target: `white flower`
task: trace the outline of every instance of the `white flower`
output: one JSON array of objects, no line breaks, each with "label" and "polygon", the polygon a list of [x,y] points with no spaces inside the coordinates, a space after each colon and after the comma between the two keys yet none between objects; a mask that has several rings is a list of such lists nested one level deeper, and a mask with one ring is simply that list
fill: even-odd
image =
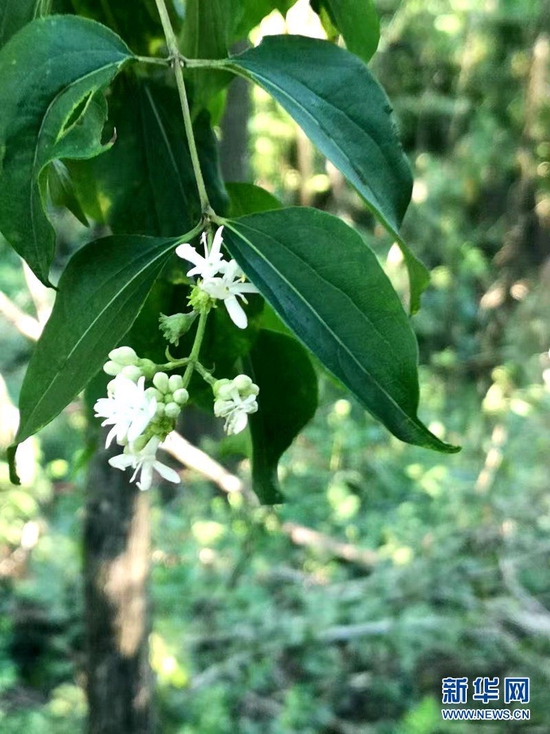
[{"label": "white flower", "polygon": [[176,249],[176,254],[180,257],[193,263],[196,266],[187,272],[187,276],[190,277],[197,275],[201,278],[206,279],[214,276],[223,270],[227,263],[223,259],[221,248],[223,241],[223,226],[216,231],[213,241],[211,249],[208,249],[207,236],[205,232],[201,235],[201,240],[204,250],[204,257],[201,256],[193,246],[188,243],[181,244]]},{"label": "white flower", "polygon": [[135,470],[130,481],[134,482],[140,471],[140,480],[136,483],[140,490],[147,490],[151,487],[154,470],[163,478],[173,483],[179,483],[180,478],[176,471],[156,459],[156,455],[160,442],[160,438],[154,435],[141,450],[137,451],[131,444],[125,448],[124,453],[109,459],[109,464],[115,468],[122,470],[132,467]]},{"label": "white flower", "polygon": [[157,407],[156,399],[145,394],[145,377],[140,377],[136,383],[123,375],[119,375],[109,383],[108,397],[97,400],[94,407],[96,417],[105,418],[101,426],[109,425],[113,426],[106,438],[106,448],[110,445],[115,436],[118,444],[135,441],[145,430],[155,415]]},{"label": "white flower", "polygon": [[225,418],[224,430],[230,435],[237,434],[246,428],[248,421],[248,415],[254,413],[258,410],[258,404],[256,398],[260,390],[247,375],[239,375],[233,380],[220,380],[214,386],[215,401],[214,406],[214,414],[218,417]]},{"label": "white flower", "polygon": [[257,288],[252,284],[244,281],[245,276],[235,260],[231,260],[226,266],[221,277],[211,277],[203,280],[198,286],[214,299],[223,300],[226,308],[231,319],[237,327],[242,329],[246,328],[248,323],[246,314],[238,300],[238,298],[247,303],[244,293],[258,293]]}]

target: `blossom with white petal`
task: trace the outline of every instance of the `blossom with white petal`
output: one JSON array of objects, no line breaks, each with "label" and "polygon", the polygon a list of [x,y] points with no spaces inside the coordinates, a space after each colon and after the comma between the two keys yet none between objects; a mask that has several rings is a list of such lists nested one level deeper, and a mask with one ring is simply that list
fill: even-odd
[{"label": "blossom with white petal", "polygon": [[227,265],[221,277],[212,277],[205,279],[199,283],[199,287],[211,297],[215,299],[223,300],[225,306],[231,319],[237,327],[242,329],[246,328],[248,323],[246,314],[239,301],[239,297],[244,303],[248,303],[244,294],[258,293],[258,289],[251,283],[243,281],[245,276],[235,260],[231,260]]},{"label": "blossom with white petal", "polygon": [[125,448],[124,453],[109,459],[109,464],[115,468],[122,470],[133,467],[134,471],[130,481],[134,482],[139,472],[140,478],[137,484],[140,490],[148,490],[151,486],[153,478],[153,472],[155,471],[166,480],[175,483],[179,483],[180,478],[176,471],[157,460],[156,455],[161,439],[157,436],[153,436],[141,450],[138,450],[131,444]]},{"label": "blossom with white petal", "polygon": [[201,235],[201,240],[204,250],[204,257],[200,255],[194,247],[188,243],[181,244],[176,249],[176,254],[183,259],[190,261],[195,266],[187,272],[187,277],[197,276],[204,279],[212,277],[216,275],[223,270],[227,263],[223,258],[221,251],[221,247],[223,243],[223,226],[216,231],[210,250],[208,246],[207,236],[205,232]]},{"label": "blossom with white petal", "polygon": [[96,417],[105,418],[101,426],[113,425],[106,438],[106,446],[107,448],[115,437],[118,444],[122,445],[126,442],[132,442],[142,435],[156,414],[157,402],[155,398],[145,394],[145,377],[141,377],[135,382],[121,374],[109,383],[108,394],[107,398],[98,399],[94,407]]},{"label": "blossom with white petal", "polygon": [[259,389],[247,375],[240,375],[232,380],[220,380],[214,386],[215,401],[214,406],[214,414],[225,419],[224,429],[228,435],[238,434],[247,427],[248,415],[254,413],[258,410],[258,404],[256,400]]}]

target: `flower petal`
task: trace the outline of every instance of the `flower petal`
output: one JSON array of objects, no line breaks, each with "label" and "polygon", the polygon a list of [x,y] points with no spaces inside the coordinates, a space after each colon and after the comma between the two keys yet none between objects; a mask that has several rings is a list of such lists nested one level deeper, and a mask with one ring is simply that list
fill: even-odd
[{"label": "flower petal", "polygon": [[152,483],[153,475],[153,467],[151,463],[147,462],[142,466],[140,479],[137,483],[138,488],[143,491],[150,489]]},{"label": "flower petal", "polygon": [[183,243],[177,247],[175,251],[177,256],[181,258],[189,261],[199,267],[205,263],[205,259],[199,254],[193,246],[188,243]]},{"label": "flower petal", "polygon": [[130,455],[126,454],[120,454],[109,459],[108,462],[112,467],[122,470],[124,470],[133,465],[134,457]]},{"label": "flower petal", "polygon": [[179,474],[173,469],[165,465],[159,461],[155,461],[153,466],[162,478],[173,483],[179,483],[180,479]]},{"label": "flower petal", "polygon": [[223,300],[224,301],[227,311],[231,319],[236,326],[241,329],[245,329],[248,324],[247,316],[241,305],[238,302],[236,296],[231,296]]},{"label": "flower petal", "polygon": [[223,243],[223,225],[217,229],[217,230],[214,236],[209,258],[210,262],[220,259],[221,253],[221,247]]}]

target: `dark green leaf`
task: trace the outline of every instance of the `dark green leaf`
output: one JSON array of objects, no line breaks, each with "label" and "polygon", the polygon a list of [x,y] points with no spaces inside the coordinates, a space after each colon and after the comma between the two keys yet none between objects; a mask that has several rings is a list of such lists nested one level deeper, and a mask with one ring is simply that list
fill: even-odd
[{"label": "dark green leaf", "polygon": [[74,186],[69,173],[65,165],[60,161],[54,161],[50,166],[48,170],[48,188],[50,199],[55,206],[61,206],[67,208],[85,227],[89,224],[85,214],[82,209],[74,190]]},{"label": "dark green leaf", "polygon": [[259,411],[250,416],[250,428],[252,440],[252,477],[254,490],[263,504],[274,504],[284,501],[280,489],[277,474],[278,461],[301,430],[316,412],[318,397],[317,378],[307,351],[293,338],[274,331],[261,330],[250,354],[249,364],[251,377],[260,388],[258,399]]},{"label": "dark green leaf", "polygon": [[227,222],[224,237],[226,245],[248,276],[298,337],[345,386],[395,435],[403,441],[446,452],[458,450],[438,440],[417,418],[418,397],[417,352],[416,340],[397,294],[372,252],[357,233],[337,218],[314,209],[292,208],[252,215]]},{"label": "dark green leaf", "polygon": [[16,34],[0,52],[0,88],[3,92],[0,110],[0,231],[45,284],[49,283],[48,274],[55,247],[55,233],[44,212],[42,172],[47,164],[70,153],[73,157],[84,158],[96,155],[105,148],[98,139],[80,135],[82,130],[97,129],[90,121],[93,116],[87,105],[93,105],[97,93],[109,83],[123,65],[134,57],[120,38],[106,28],[94,22],[71,16],[53,16],[33,21]]},{"label": "dark green leaf", "polygon": [[322,0],[317,3],[316,11],[326,10],[331,21],[341,34],[345,42],[347,49],[368,62],[375,52],[379,41],[379,20],[373,0]]},{"label": "dark green leaf", "polygon": [[362,61],[345,50],[325,41],[297,36],[267,36],[259,46],[232,58],[231,66],[263,87],[288,111],[328,159],[337,166],[363,197],[369,207],[397,240],[405,255],[411,282],[411,311],[417,310],[421,291],[428,281],[427,271],[408,249],[397,232],[410,200],[412,188],[412,179],[409,166],[398,139],[390,104],[385,94]]},{"label": "dark green leaf", "polygon": [[[181,47],[184,56],[194,59],[218,59],[227,58],[229,39],[234,16],[233,0],[186,0],[185,15],[182,32]],[[195,71],[190,69],[188,76],[193,85],[193,111],[205,108],[211,98],[229,84],[233,76],[226,71],[212,70]]]},{"label": "dark green leaf", "polygon": [[[116,129],[118,139],[107,155],[78,163],[69,166],[85,211],[92,217],[108,223],[115,233],[136,233],[158,236],[176,236],[192,228],[200,219],[201,209],[189,152],[182,122],[177,91],[161,82],[147,81],[121,75],[114,86],[113,97],[110,103],[110,121]],[[225,211],[227,201],[219,171],[215,136],[209,124],[208,115],[204,113],[195,121],[195,130],[201,165],[210,199],[216,211]]]},{"label": "dark green leaf", "polygon": [[[148,55],[153,44],[164,38],[163,32],[155,0],[141,0],[135,2],[116,0],[55,0],[56,8],[60,12],[74,13],[80,16],[93,19],[107,26],[123,38],[136,53]],[[166,0],[167,9],[177,33],[179,30],[179,15],[175,12],[172,0]]]},{"label": "dark green leaf", "polygon": [[59,289],[52,314],[32,356],[23,384],[20,397],[21,422],[16,438],[18,444],[52,420],[69,402],[73,400],[102,366],[109,351],[117,345],[133,323],[155,280],[172,254],[175,243],[173,239],[160,239],[135,236],[114,236],[92,242],[77,252],[71,259],[60,280]]},{"label": "dark green leaf", "polygon": [[235,218],[248,214],[282,208],[282,204],[274,195],[262,188],[253,184],[237,182],[235,183],[226,183],[226,190],[229,196],[230,204],[229,203],[228,217]]},{"label": "dark green leaf", "polygon": [[38,0],[0,0],[0,48],[18,31],[35,17],[35,11]]},{"label": "dark green leaf", "polygon": [[263,18],[270,14],[273,10],[278,9],[284,16],[296,0],[233,0],[233,27],[231,40],[236,41],[246,37],[253,28],[260,23]]}]

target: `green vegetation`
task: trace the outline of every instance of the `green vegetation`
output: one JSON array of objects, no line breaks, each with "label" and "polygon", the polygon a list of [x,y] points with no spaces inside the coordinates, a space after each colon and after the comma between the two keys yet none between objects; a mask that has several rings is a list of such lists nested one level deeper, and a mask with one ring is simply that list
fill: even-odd
[{"label": "green vegetation", "polygon": [[[281,460],[280,473],[288,504],[260,509],[246,491],[227,494],[192,470],[185,470],[182,490],[163,487],[151,494],[153,535],[151,662],[157,678],[157,700],[162,734],[370,734],[546,732],[550,721],[550,602],[548,458],[550,435],[550,297],[548,261],[550,253],[550,108],[544,93],[550,79],[547,6],[527,0],[481,4],[472,0],[380,0],[381,43],[372,68],[392,99],[415,175],[414,203],[405,220],[404,237],[431,270],[431,283],[413,323],[420,342],[421,420],[443,441],[464,446],[461,454],[440,454],[400,443],[327,377],[321,376],[320,407],[311,423]],[[21,487],[10,486],[6,462],[0,464],[0,730],[6,734],[71,734],[82,729],[85,717],[81,536],[88,433],[81,406],[74,404],[20,450]],[[332,168],[301,137],[288,117],[259,89],[250,121],[252,162],[258,181],[287,202],[311,203],[348,217],[368,240],[396,287],[408,288],[403,257]],[[531,722],[518,724],[441,722],[441,678],[509,675],[531,677]],[[8,391],[0,384],[0,441],[3,451],[13,439],[13,406],[33,346],[7,319],[0,315],[1,365]],[[1,244],[0,286],[13,305],[30,315],[36,312],[17,257]],[[64,262],[81,242],[81,227],[68,215],[59,215],[64,234],[59,256]],[[201,447],[223,464],[237,447],[235,437],[219,443],[205,437]],[[244,459],[232,469],[248,486],[250,467]]]}]

